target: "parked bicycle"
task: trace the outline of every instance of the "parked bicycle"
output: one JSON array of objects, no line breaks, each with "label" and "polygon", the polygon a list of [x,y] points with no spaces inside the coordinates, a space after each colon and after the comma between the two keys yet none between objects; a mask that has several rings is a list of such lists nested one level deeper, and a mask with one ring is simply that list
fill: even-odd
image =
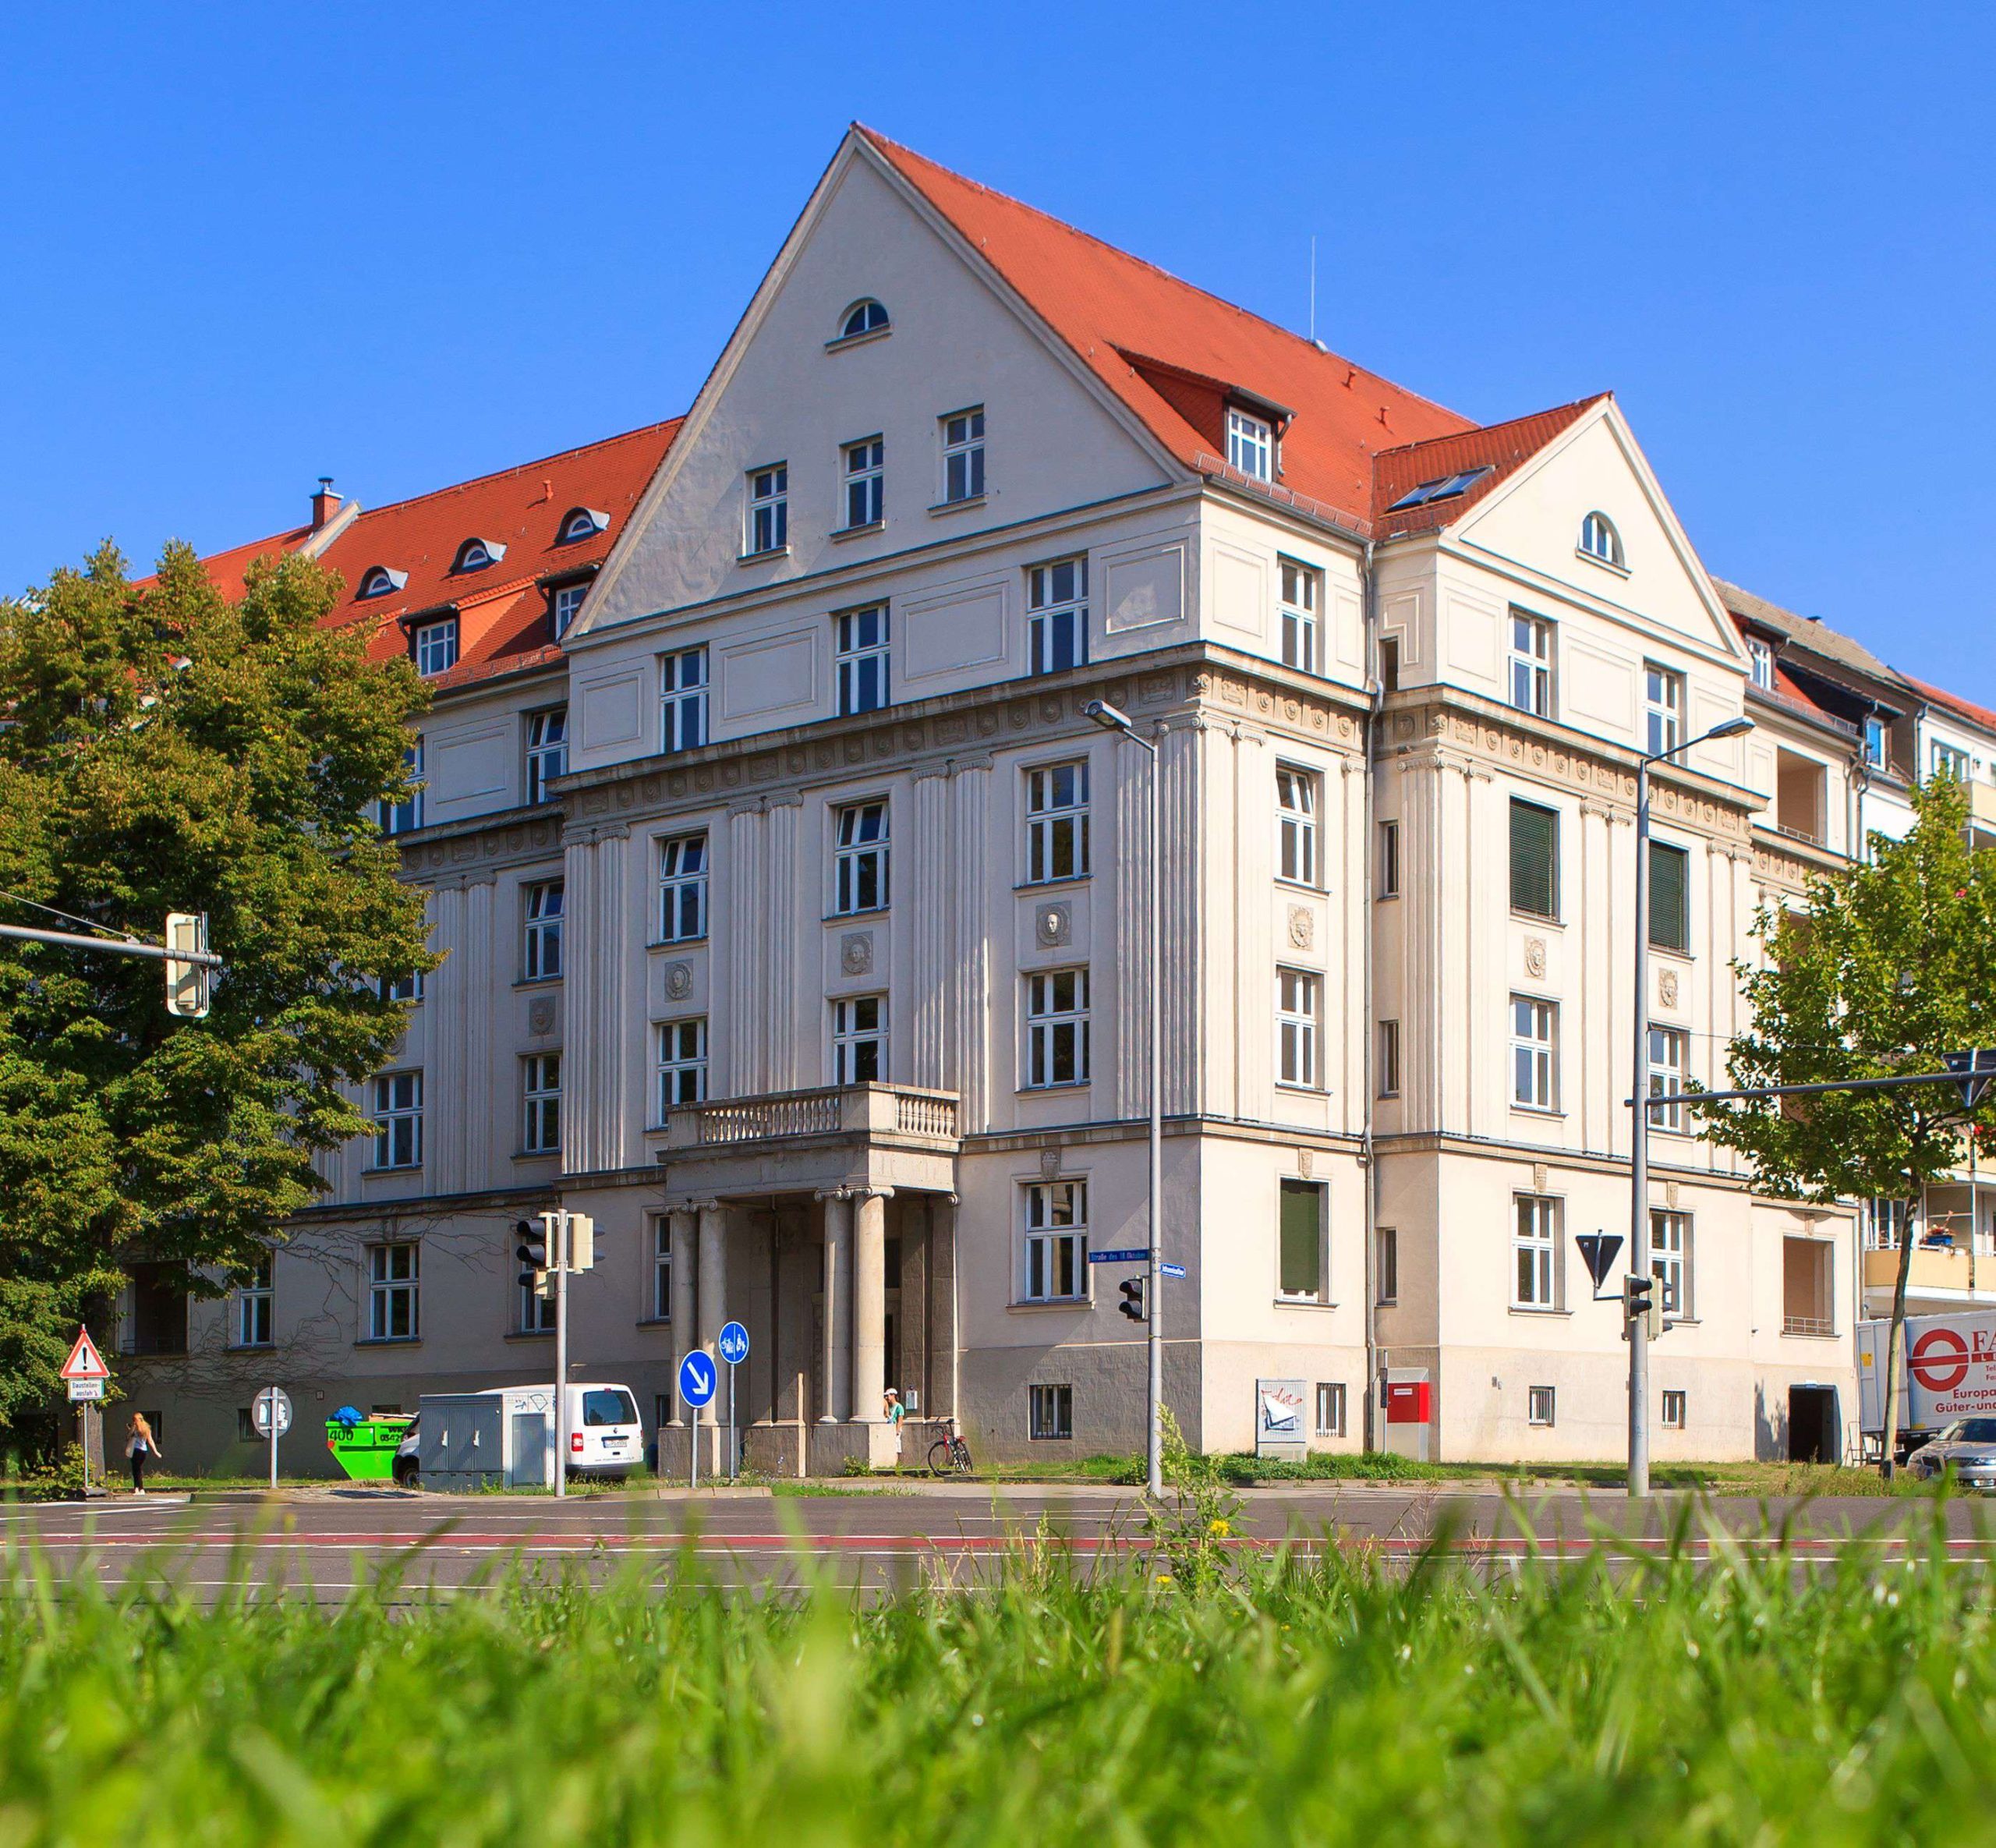
[{"label": "parked bicycle", "polygon": [[932,1476],[939,1478],[953,1475],[968,1475],[972,1471],[971,1458],[967,1443],[954,1426],[947,1435],[937,1439],[928,1451],[928,1465]]}]

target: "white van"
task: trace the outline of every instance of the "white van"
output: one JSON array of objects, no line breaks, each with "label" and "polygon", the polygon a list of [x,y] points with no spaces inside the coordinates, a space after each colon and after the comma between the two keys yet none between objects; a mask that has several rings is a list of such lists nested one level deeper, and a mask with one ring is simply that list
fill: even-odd
[{"label": "white van", "polygon": [[621,1479],[644,1459],[643,1429],[635,1397],[628,1388],[619,1384],[571,1384],[568,1388],[569,1474]]},{"label": "white van", "polygon": [[[467,1393],[423,1395],[419,1413],[396,1459],[396,1480],[400,1485],[461,1492],[490,1486],[554,1486],[554,1387],[550,1385],[494,1388]],[[621,1384],[571,1384],[568,1390],[568,1475],[621,1481],[645,1457],[642,1428],[633,1393]]]}]

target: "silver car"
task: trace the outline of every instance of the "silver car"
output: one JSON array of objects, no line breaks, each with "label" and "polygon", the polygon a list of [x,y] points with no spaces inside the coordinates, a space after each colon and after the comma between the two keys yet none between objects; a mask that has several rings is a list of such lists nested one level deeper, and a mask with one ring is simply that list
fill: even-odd
[{"label": "silver car", "polygon": [[1909,1454],[1907,1469],[1916,1478],[1931,1480],[1952,1468],[1961,1487],[1986,1492],[1996,1491],[1996,1417],[1976,1416],[1957,1420],[1943,1428],[1935,1437]]}]

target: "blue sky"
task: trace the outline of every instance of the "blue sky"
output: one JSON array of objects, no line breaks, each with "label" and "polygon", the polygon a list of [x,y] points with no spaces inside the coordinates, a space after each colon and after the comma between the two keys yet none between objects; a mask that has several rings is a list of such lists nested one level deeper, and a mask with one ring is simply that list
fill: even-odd
[{"label": "blue sky", "polygon": [[0,591],[20,589],[110,534],[143,561],[171,535],[214,550],[299,519],[317,474],[377,504],[684,409],[849,119],[856,118],[1276,320],[1304,326],[1310,235],[1318,239],[1318,336],[1401,383],[1485,421],[1613,388],[1709,568],[1862,638],[1899,667],[1996,705],[1987,442],[1996,409],[1996,251],[1987,196],[1996,13],[1834,7],[1006,7],[393,6],[9,9],[0,41]]}]

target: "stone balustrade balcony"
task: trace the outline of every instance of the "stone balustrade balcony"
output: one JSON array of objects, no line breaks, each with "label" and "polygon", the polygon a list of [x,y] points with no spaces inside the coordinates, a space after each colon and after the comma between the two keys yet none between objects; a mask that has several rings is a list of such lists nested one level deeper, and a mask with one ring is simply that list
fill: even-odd
[{"label": "stone balustrade balcony", "polygon": [[768,1186],[904,1185],[950,1192],[961,1134],[959,1098],[953,1092],[871,1082],[758,1094],[678,1106],[653,1139],[656,1156],[689,1187],[704,1172],[717,1192]]}]

